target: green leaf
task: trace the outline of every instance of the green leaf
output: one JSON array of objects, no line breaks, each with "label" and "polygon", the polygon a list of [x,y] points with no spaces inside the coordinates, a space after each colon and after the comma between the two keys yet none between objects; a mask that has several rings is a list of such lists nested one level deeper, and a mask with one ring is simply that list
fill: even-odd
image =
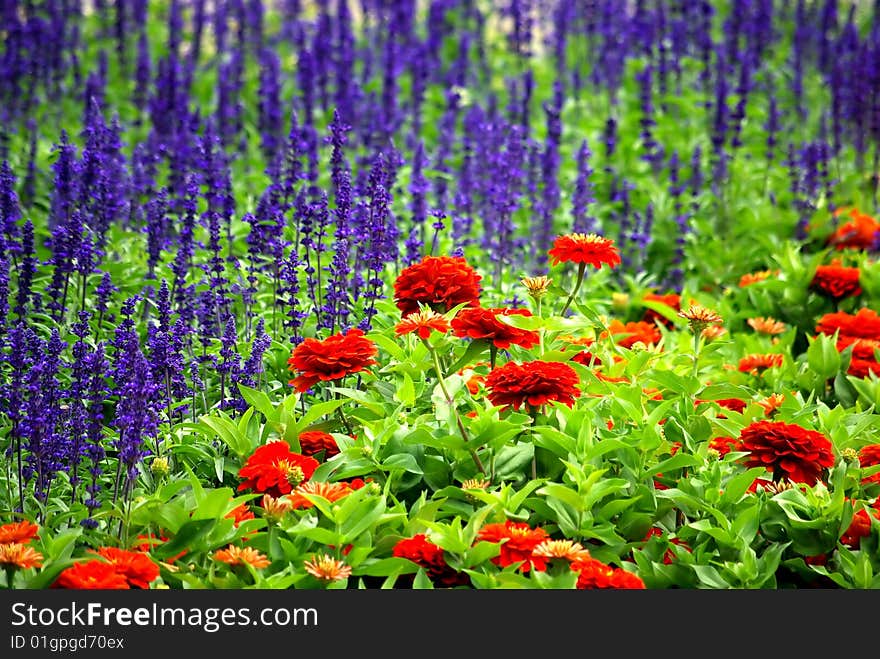
[{"label": "green leaf", "polygon": [[403,371],[403,383],[395,393],[393,399],[410,408],[415,402],[415,389],[413,381],[409,374]]},{"label": "green leaf", "polygon": [[268,420],[274,420],[277,416],[277,411],[268,396],[263,392],[249,387],[243,384],[239,383],[237,385],[242,396],[247,403],[261,413]]},{"label": "green leaf", "polygon": [[167,559],[185,550],[190,551],[200,551],[199,541],[209,533],[216,522],[214,519],[202,519],[187,522],[179,529],[170,540],[155,547],[152,551],[153,556],[160,559]]}]

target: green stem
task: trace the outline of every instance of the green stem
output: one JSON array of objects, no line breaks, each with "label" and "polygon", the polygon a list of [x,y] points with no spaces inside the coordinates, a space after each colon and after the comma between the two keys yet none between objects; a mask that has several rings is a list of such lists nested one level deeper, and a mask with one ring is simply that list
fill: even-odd
[{"label": "green stem", "polygon": [[[538,327],[539,345],[539,355],[543,357],[544,351],[544,332],[543,327]],[[539,318],[542,318],[542,301],[539,296],[536,300],[536,313]]]},{"label": "green stem", "polygon": [[[449,393],[446,387],[438,353],[430,344],[423,340],[431,355],[441,390],[455,418],[458,429],[466,444],[468,441],[468,436],[457,410],[454,406],[454,399]],[[485,475],[485,469],[479,457],[473,448],[468,449],[480,473]]]},{"label": "green stem", "polygon": [[586,263],[579,263],[576,283],[563,308],[559,314],[563,317],[569,308],[574,298],[583,282],[586,270]]}]

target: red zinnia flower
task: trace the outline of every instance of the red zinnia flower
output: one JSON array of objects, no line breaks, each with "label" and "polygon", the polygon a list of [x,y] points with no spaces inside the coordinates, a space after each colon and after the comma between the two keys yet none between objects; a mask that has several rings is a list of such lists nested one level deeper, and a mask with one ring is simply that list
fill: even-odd
[{"label": "red zinnia flower", "polygon": [[589,264],[598,270],[604,262],[612,268],[621,263],[621,257],[612,240],[593,234],[573,233],[557,237],[548,253],[551,258],[552,264],[556,265],[563,262],[571,262],[579,264]]},{"label": "red zinnia flower", "polygon": [[494,564],[502,568],[523,561],[518,569],[523,572],[528,572],[531,568],[543,572],[546,568],[547,557],[533,554],[534,548],[550,537],[545,530],[539,527],[533,529],[527,524],[508,520],[503,523],[496,523],[483,526],[478,533],[477,540],[497,543],[501,543],[500,554],[491,559]]},{"label": "red zinnia flower", "polygon": [[739,360],[738,367],[739,371],[748,373],[752,375],[758,375],[768,368],[779,367],[783,365],[783,354],[779,353],[770,353],[766,354],[751,354],[746,356]]},{"label": "red zinnia flower", "polygon": [[309,337],[295,347],[288,361],[290,371],[299,371],[300,375],[289,382],[300,392],[304,392],[319,381],[327,381],[339,379],[364,370],[369,366],[377,363],[373,358],[378,352],[376,345],[364,336],[364,331],[352,327],[344,333],[335,334],[322,341]]},{"label": "red zinnia flower", "polygon": [[94,559],[84,562],[79,562],[61,572],[53,584],[52,588],[73,589],[94,589],[98,590],[119,589],[130,589],[131,587],[125,575],[119,572],[115,565],[99,559]]},{"label": "red zinnia flower", "polygon": [[470,584],[470,579],[467,574],[459,572],[450,567],[446,562],[443,549],[427,540],[426,534],[417,534],[411,538],[402,539],[395,544],[392,551],[393,556],[407,559],[424,568],[429,578],[434,582],[449,588],[457,586]]},{"label": "red zinnia flower", "polygon": [[394,284],[394,299],[403,316],[419,311],[419,304],[427,305],[436,311],[445,312],[455,306],[463,303],[469,306],[479,306],[480,286],[481,276],[461,257],[435,256],[426,256],[421,261],[402,270]]},{"label": "red zinnia flower", "polygon": [[267,493],[277,498],[292,491],[294,487],[310,478],[319,464],[314,458],[291,452],[289,445],[283,441],[274,441],[257,448],[239,472],[239,477],[246,479],[239,485],[238,490],[251,489],[259,493]]},{"label": "red zinnia flower", "polygon": [[[871,444],[863,447],[859,450],[858,455],[859,463],[861,468],[871,467],[880,464],[880,444]],[[876,482],[880,483],[880,471],[862,479],[862,483],[871,482]]]},{"label": "red zinnia flower", "polygon": [[498,349],[508,349],[512,344],[528,349],[539,343],[539,336],[536,332],[518,328],[499,320],[499,316],[510,316],[515,315],[532,316],[531,312],[526,309],[494,308],[475,307],[462,309],[452,321],[451,325],[456,337],[490,341]]},{"label": "red zinnia flower", "polygon": [[658,343],[661,339],[662,335],[656,324],[643,321],[637,321],[624,323],[616,319],[610,321],[607,332],[601,333],[603,338],[609,335],[613,336],[617,345],[624,348],[630,348],[635,344],[639,342],[649,345]]},{"label": "red zinnia flower", "polygon": [[0,544],[15,543],[23,544],[28,542],[36,536],[39,530],[39,526],[24,519],[23,521],[10,523],[0,526]]},{"label": "red zinnia flower", "polygon": [[[676,312],[681,311],[681,297],[677,294],[667,294],[665,295],[649,293],[644,296],[643,300],[661,303],[666,305]],[[675,323],[669,319],[652,309],[646,309],[641,320],[653,325],[656,320],[671,329],[675,329]]]},{"label": "red zinnia flower", "polygon": [[[852,208],[847,213],[852,219],[838,227],[834,233],[828,238],[827,245],[833,245],[838,251],[846,248],[863,249],[872,249],[876,246],[880,229],[880,224],[872,217],[859,211],[858,209]],[[838,215],[845,210],[840,208],[834,215]]]},{"label": "red zinnia flower", "polygon": [[535,360],[521,365],[514,362],[509,362],[492,370],[486,378],[487,395],[492,405],[512,407],[517,410],[523,405],[538,407],[552,401],[558,401],[570,407],[573,405],[575,397],[580,393],[577,387],[579,380],[578,375],[571,366],[561,362],[549,362]]},{"label": "red zinnia flower", "polygon": [[400,336],[415,332],[423,341],[429,338],[432,331],[436,331],[444,335],[450,328],[450,323],[443,315],[439,314],[427,307],[424,307],[418,311],[408,314],[395,326],[395,333]]},{"label": "red zinnia flower", "polygon": [[298,437],[300,445],[301,453],[306,456],[313,456],[319,453],[323,450],[325,459],[328,459],[338,454],[340,450],[334,437],[327,432],[317,431],[303,431]]},{"label": "red zinnia flower", "polygon": [[109,562],[119,574],[125,578],[130,588],[149,589],[149,583],[159,577],[159,566],[151,560],[147,553],[130,551],[113,547],[103,547],[94,552]]},{"label": "red zinnia flower", "polygon": [[735,450],[736,445],[736,441],[734,438],[726,436],[720,436],[709,440],[709,448],[718,452],[719,457],[723,458],[728,453],[732,450]]},{"label": "red zinnia flower", "polygon": [[576,589],[646,589],[645,585],[640,577],[621,568],[616,568],[593,558],[587,558],[573,561],[570,566],[573,571],[578,572]]},{"label": "red zinnia flower", "polygon": [[810,288],[821,294],[837,300],[847,297],[859,295],[862,291],[859,281],[861,271],[856,267],[845,267],[836,261],[829,265],[821,265],[817,267],[815,274],[810,284]]},{"label": "red zinnia flower", "polygon": [[742,430],[736,449],[751,453],[746,459],[746,467],[764,467],[773,472],[773,481],[789,480],[811,486],[818,482],[823,470],[834,466],[834,457],[830,440],[819,432],[806,429],[798,425],[777,421],[755,421]]},{"label": "red zinnia flower", "polygon": [[846,336],[856,338],[880,340],[880,317],[874,310],[862,307],[854,315],[846,312],[835,312],[823,315],[819,320],[816,327],[816,332],[832,336],[838,330],[840,337]]},{"label": "red zinnia flower", "polygon": [[847,529],[840,538],[840,542],[852,549],[858,549],[861,538],[870,536],[872,523],[871,516],[880,519],[880,511],[874,509],[871,514],[864,507],[855,512],[850,524]]}]

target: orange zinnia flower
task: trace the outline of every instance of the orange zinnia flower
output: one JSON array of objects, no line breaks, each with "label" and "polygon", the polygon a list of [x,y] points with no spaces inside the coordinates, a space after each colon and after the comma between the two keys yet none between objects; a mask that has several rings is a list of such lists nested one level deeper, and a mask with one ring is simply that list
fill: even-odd
[{"label": "orange zinnia flower", "polygon": [[150,582],[158,578],[160,572],[157,564],[153,562],[146,553],[125,550],[113,547],[103,547],[94,552],[109,562],[119,574],[125,578],[130,588],[148,589]]},{"label": "orange zinnia flower", "polygon": [[603,331],[600,337],[604,338],[610,335],[614,337],[618,346],[625,348],[632,348],[633,345],[639,342],[649,345],[658,343],[661,339],[662,335],[656,324],[640,321],[636,321],[624,323],[616,319],[610,321],[607,332]]},{"label": "orange zinnia flower", "polygon": [[742,275],[739,281],[739,287],[743,288],[755,283],[768,279],[769,277],[778,275],[780,271],[778,270],[762,270],[764,271],[759,271]]},{"label": "orange zinnia flower", "polygon": [[306,391],[319,381],[332,381],[363,371],[369,366],[378,363],[372,358],[377,355],[378,349],[374,342],[364,336],[364,332],[357,328],[352,328],[343,333],[335,334],[322,341],[309,337],[295,347],[288,361],[290,370],[301,373],[289,383],[299,392]]},{"label": "orange zinnia flower", "polygon": [[828,239],[827,244],[838,250],[842,250],[846,248],[863,249],[876,249],[880,232],[880,224],[871,216],[861,212],[855,208],[845,209],[840,207],[833,215],[838,216],[846,210],[851,220],[839,226]]},{"label": "orange zinnia flower", "polygon": [[308,573],[318,579],[325,581],[343,581],[351,575],[352,569],[341,560],[335,559],[327,554],[320,556],[316,556],[312,561],[304,561],[304,567]]},{"label": "orange zinnia flower", "polygon": [[539,336],[537,332],[518,328],[502,321],[499,317],[518,315],[530,317],[532,313],[526,309],[490,308],[475,307],[461,310],[452,321],[451,325],[456,337],[487,341],[499,349],[508,349],[512,344],[528,349],[539,343]]},{"label": "orange zinnia flower", "polygon": [[533,551],[534,556],[546,558],[550,559],[557,558],[565,559],[570,561],[586,559],[590,556],[589,551],[579,543],[566,539],[560,540],[545,540],[535,547]]},{"label": "orange zinnia flower", "polygon": [[533,554],[534,549],[549,537],[546,531],[539,527],[533,529],[527,524],[508,520],[503,523],[494,523],[483,526],[478,533],[477,540],[497,543],[501,543],[500,554],[490,560],[501,568],[517,563],[522,563],[518,569],[523,572],[528,572],[531,568],[543,572],[546,568],[547,557]]},{"label": "orange zinnia flower", "polygon": [[295,486],[310,478],[319,465],[318,461],[311,457],[291,452],[289,445],[283,441],[272,441],[256,449],[239,472],[239,477],[246,479],[239,485],[238,490],[251,489],[259,493],[267,493],[275,497],[290,493]]},{"label": "orange zinnia flower", "polygon": [[394,284],[394,300],[404,316],[419,311],[419,305],[427,305],[436,311],[445,312],[458,305],[479,306],[480,286],[481,276],[461,257],[435,256],[426,256],[421,261],[402,270]]},{"label": "orange zinnia flower", "polygon": [[762,334],[773,335],[777,335],[785,332],[787,328],[785,323],[778,321],[771,317],[755,317],[747,320],[747,324],[757,332]]},{"label": "orange zinnia flower", "polygon": [[439,314],[427,307],[424,307],[418,311],[408,314],[395,326],[395,332],[399,337],[414,332],[423,340],[427,340],[433,330],[442,334],[446,334],[450,328],[450,323],[443,315]]},{"label": "orange zinnia flower", "polygon": [[563,262],[570,262],[580,264],[589,264],[598,270],[603,263],[612,268],[621,263],[621,257],[612,240],[593,234],[573,233],[557,237],[548,253],[551,258],[552,264],[556,265]]},{"label": "orange zinnia flower", "polygon": [[36,536],[39,530],[39,526],[24,519],[23,521],[10,523],[0,526],[0,544],[13,543],[26,543]]},{"label": "orange zinnia flower", "polygon": [[748,373],[752,375],[758,375],[764,370],[768,368],[779,367],[783,365],[783,355],[780,353],[770,353],[766,354],[751,354],[740,359],[738,366],[739,371]]},{"label": "orange zinnia flower", "polygon": [[764,410],[766,416],[772,415],[775,411],[779,409],[783,403],[785,398],[784,394],[773,394],[757,402]]},{"label": "orange zinnia flower", "polygon": [[334,502],[350,494],[353,490],[349,484],[344,482],[335,482],[331,483],[316,481],[309,481],[298,486],[286,499],[289,503],[292,509],[309,508],[313,506],[313,503],[303,495],[310,495],[323,497],[329,501]]},{"label": "orange zinnia flower", "polygon": [[271,563],[266,556],[252,547],[242,548],[231,544],[225,549],[214,551],[213,558],[214,560],[225,563],[232,566],[248,564],[257,569],[268,567]]},{"label": "orange zinnia flower", "polygon": [[61,572],[52,587],[66,589],[93,589],[97,590],[120,589],[131,589],[130,585],[124,574],[120,573],[114,565],[98,558],[84,562],[79,562]]},{"label": "orange zinnia flower", "polygon": [[43,555],[35,551],[32,547],[19,543],[12,542],[0,544],[0,565],[8,566],[12,566],[23,569],[42,566]]}]

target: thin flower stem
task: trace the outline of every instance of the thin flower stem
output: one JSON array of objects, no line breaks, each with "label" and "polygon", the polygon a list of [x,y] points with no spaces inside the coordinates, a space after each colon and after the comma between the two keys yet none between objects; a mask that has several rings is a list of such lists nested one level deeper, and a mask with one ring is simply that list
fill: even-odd
[{"label": "thin flower stem", "polygon": [[[544,351],[544,332],[543,327],[538,327],[539,345],[539,355],[543,357]],[[542,318],[542,300],[539,296],[536,300],[536,314],[538,318]]]},{"label": "thin flower stem", "polygon": [[[440,388],[455,418],[458,429],[466,444],[468,441],[468,436],[457,410],[454,406],[454,400],[446,388],[442,369],[437,351],[424,340],[423,340],[432,357],[434,367],[437,375]],[[469,451],[480,473],[485,475],[486,471],[479,457],[474,449],[469,448]]]},{"label": "thin flower stem", "polygon": [[577,277],[575,285],[565,304],[560,313],[563,317],[569,308],[575,296],[579,290],[583,282],[586,270],[586,263],[580,263],[578,269]]}]

